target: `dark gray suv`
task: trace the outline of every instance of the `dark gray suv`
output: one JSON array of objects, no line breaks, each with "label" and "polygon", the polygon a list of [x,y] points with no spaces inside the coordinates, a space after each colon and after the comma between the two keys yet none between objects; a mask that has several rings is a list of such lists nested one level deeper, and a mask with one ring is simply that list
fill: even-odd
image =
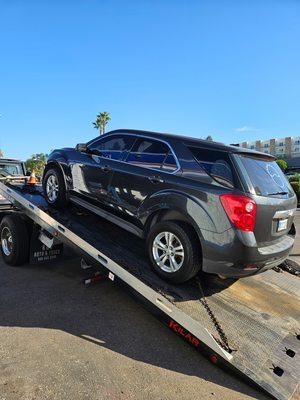
[{"label": "dark gray suv", "polygon": [[43,178],[44,191],[49,204],[58,207],[66,207],[68,200],[103,217],[142,238],[146,239],[149,258],[154,269],[161,277],[175,283],[183,282],[196,275],[199,270],[231,277],[242,277],[260,272],[278,265],[285,260],[293,246],[295,233],[293,218],[297,203],[295,194],[272,156],[232,146],[181,136],[133,130],[116,130],[99,137],[86,144],[80,144],[73,148],[56,149],[50,154]]}]

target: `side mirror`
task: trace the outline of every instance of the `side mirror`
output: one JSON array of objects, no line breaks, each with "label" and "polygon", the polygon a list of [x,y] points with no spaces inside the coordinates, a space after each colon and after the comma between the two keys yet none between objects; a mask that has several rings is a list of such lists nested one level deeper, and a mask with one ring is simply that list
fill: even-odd
[{"label": "side mirror", "polygon": [[77,144],[75,148],[76,150],[77,151],[87,153],[88,151],[88,147],[86,143],[80,143],[78,144]]}]

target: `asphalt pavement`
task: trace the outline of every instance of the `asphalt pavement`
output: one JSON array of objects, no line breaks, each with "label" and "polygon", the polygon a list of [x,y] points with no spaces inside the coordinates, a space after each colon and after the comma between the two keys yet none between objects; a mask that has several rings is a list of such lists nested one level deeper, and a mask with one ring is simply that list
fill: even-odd
[{"label": "asphalt pavement", "polygon": [[191,347],[161,324],[137,303],[131,296],[110,282],[106,282],[90,287],[85,287],[82,282],[84,274],[80,269],[78,259],[40,266],[28,265],[18,268],[5,266],[0,260],[0,400],[87,399],[91,400],[114,399],[249,399],[254,398],[265,399],[263,395],[211,364]]},{"label": "asphalt pavement", "polygon": [[[110,281],[86,288],[82,282],[86,273],[81,270],[78,258],[64,260],[51,264],[10,267],[6,266],[0,257],[0,400],[53,400],[152,399],[228,399],[232,400],[245,399],[266,399],[267,397],[239,380],[213,365],[159,322],[127,293]],[[300,242],[298,239],[293,253],[294,261],[300,254]],[[296,217],[297,224],[300,230],[300,211]]]}]

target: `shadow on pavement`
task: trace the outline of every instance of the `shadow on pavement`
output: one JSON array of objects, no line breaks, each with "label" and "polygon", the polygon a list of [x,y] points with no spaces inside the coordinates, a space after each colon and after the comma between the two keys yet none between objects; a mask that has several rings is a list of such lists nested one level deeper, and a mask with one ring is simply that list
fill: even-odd
[{"label": "shadow on pavement", "polygon": [[80,268],[78,259],[62,260],[54,264],[34,265],[28,265],[17,268],[5,266],[0,258],[0,325],[10,327],[34,327],[61,330],[133,359],[169,370],[175,371],[189,376],[196,376],[203,379],[259,399],[267,398],[211,364],[204,358],[163,326],[137,304],[135,300],[110,282],[106,282],[87,288],[83,285],[82,280],[86,275]]}]

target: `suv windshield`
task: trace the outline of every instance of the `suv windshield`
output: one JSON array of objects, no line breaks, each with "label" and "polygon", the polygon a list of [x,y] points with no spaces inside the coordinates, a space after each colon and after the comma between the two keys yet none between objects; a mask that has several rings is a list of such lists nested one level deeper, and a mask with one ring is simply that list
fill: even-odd
[{"label": "suv windshield", "polygon": [[240,166],[248,176],[254,189],[256,194],[262,196],[279,195],[292,194],[293,192],[289,183],[281,170],[275,161],[246,155],[236,155],[237,159],[240,160]]}]

